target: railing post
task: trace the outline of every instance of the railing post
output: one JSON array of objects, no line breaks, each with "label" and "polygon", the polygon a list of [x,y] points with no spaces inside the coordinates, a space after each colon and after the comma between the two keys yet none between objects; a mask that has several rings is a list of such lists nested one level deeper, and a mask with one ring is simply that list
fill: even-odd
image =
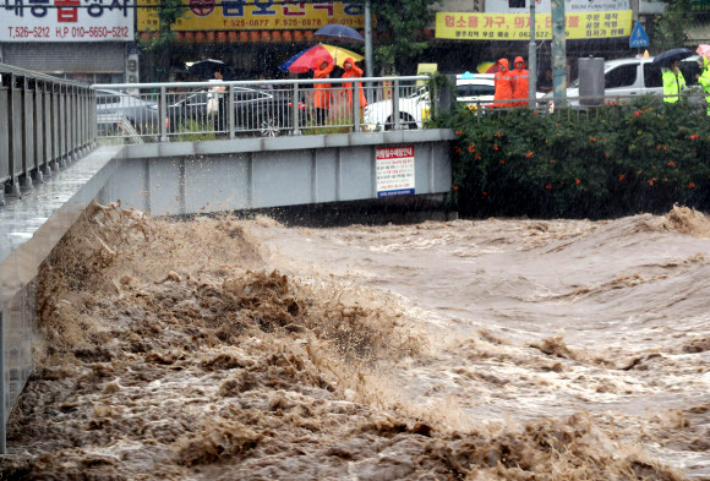
[{"label": "railing post", "polygon": [[294,83],[293,96],[292,105],[292,109],[293,135],[297,136],[301,135],[299,114],[300,92],[299,83]]},{"label": "railing post", "polygon": [[228,111],[227,116],[228,120],[229,136],[230,139],[234,139],[236,127],[235,122],[235,104],[234,87],[231,83],[228,87],[228,100],[227,105]]},{"label": "railing post", "polygon": [[393,106],[392,112],[393,130],[401,130],[400,119],[400,111],[399,107],[400,101],[400,86],[399,79],[395,78],[393,82],[392,98]]},{"label": "railing post", "polygon": [[429,94],[431,101],[431,106],[430,119],[436,118],[438,116],[440,104],[440,100],[438,96],[437,97],[437,92],[436,83],[432,82],[431,85],[432,85],[431,90]]},{"label": "railing post", "polygon": [[360,106],[360,91],[359,82],[352,82],[352,96],[353,118],[353,131],[358,133],[361,129]]},{"label": "railing post", "polygon": [[5,361],[4,321],[3,316],[2,307],[0,304],[0,455],[7,455],[6,436],[6,384]]},{"label": "railing post", "polygon": [[159,112],[159,119],[158,119],[160,126],[160,142],[168,142],[166,121],[167,113],[166,90],[166,86],[160,87]]},{"label": "railing post", "polygon": [[78,120],[77,110],[78,86],[70,86],[70,123],[71,127],[70,134],[70,150],[72,161],[78,160],[78,147],[77,142]]}]

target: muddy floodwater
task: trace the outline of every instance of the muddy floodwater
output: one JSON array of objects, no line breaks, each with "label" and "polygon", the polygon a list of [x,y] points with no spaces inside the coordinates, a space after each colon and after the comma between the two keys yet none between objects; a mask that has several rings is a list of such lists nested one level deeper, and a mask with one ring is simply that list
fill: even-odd
[{"label": "muddy floodwater", "polygon": [[65,238],[42,268],[38,286],[40,323],[35,358],[37,368],[11,418],[8,436],[9,455],[0,461],[2,480],[165,480],[196,481],[337,480],[360,481],[417,480],[660,480],[710,479],[710,223],[701,214],[678,207],[664,216],[643,215],[602,222],[565,220],[547,221],[498,219],[322,229],[286,227],[266,217],[248,221],[200,218],[187,222],[152,220],[140,213],[96,204]]}]

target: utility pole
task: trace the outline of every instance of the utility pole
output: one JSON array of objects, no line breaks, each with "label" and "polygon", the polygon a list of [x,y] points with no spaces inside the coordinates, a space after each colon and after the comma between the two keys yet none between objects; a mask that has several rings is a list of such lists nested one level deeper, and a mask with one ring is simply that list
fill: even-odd
[{"label": "utility pole", "polygon": [[[366,77],[374,77],[373,70],[372,35],[372,19],[371,2],[370,0],[366,0],[365,5],[365,55]],[[370,83],[366,83],[366,97],[368,104],[372,103],[372,91]]]},{"label": "utility pole", "polygon": [[564,0],[552,0],[552,48],[554,81],[554,95],[556,106],[563,105],[566,101],[567,77],[566,45],[565,32],[565,9]]},{"label": "utility pole", "polygon": [[373,72],[372,45],[372,19],[371,2],[370,0],[366,0],[365,5],[365,50],[366,72],[366,77],[374,77]]},{"label": "utility pole", "polygon": [[535,6],[536,0],[530,0],[530,38],[528,59],[529,81],[529,107],[535,110],[536,104],[537,70],[536,48],[535,39]]}]

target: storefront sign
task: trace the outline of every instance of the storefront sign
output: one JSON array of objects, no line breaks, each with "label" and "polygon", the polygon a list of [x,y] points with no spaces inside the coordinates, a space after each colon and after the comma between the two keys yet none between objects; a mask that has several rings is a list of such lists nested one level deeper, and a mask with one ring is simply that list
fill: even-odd
[{"label": "storefront sign", "polygon": [[[190,8],[183,17],[177,20],[174,31],[214,31],[237,30],[315,30],[330,24],[339,24],[358,29],[364,28],[364,18],[362,5],[346,2],[336,2],[325,4],[305,2],[299,3],[280,3],[273,0],[182,0]],[[140,8],[138,15],[138,31],[144,32],[157,30],[159,25],[156,9]],[[139,5],[159,5],[161,0],[138,0]]]},{"label": "storefront sign", "polygon": [[[135,41],[134,27],[134,0],[0,0],[0,42],[100,42]],[[57,8],[47,8],[49,5]]]},{"label": "storefront sign", "polygon": [[710,0],[691,0],[690,8],[691,12],[710,12]]},{"label": "storefront sign", "polygon": [[[565,0],[565,13],[590,13],[604,11],[614,11],[631,10],[631,5],[630,0]],[[524,13],[525,9],[513,9],[509,8],[509,0],[486,0],[485,5],[485,13]],[[551,13],[551,0],[536,0],[536,13]],[[526,9],[529,10],[529,0],[526,0]]]},{"label": "storefront sign", "polygon": [[376,149],[376,180],[377,194],[378,198],[415,194],[415,170],[414,147],[408,147],[380,148]]},{"label": "storefront sign", "polygon": [[[530,36],[530,15],[521,14],[496,14],[452,13],[442,12],[436,14],[436,38],[464,40],[528,40]],[[566,14],[566,36],[567,40],[629,37],[632,30],[632,11],[609,11],[596,13]],[[536,40],[552,40],[552,22],[550,14],[538,14],[536,18]]]}]

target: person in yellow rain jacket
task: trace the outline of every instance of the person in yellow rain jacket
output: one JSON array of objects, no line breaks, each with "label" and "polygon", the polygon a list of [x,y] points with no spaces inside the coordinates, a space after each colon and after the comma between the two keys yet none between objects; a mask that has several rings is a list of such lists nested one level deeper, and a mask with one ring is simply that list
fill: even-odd
[{"label": "person in yellow rain jacket", "polygon": [[664,68],[662,75],[663,84],[664,100],[667,103],[677,103],[680,99],[681,92],[686,86],[686,82],[682,73],[679,68],[680,62],[679,60],[675,60],[671,63],[670,68]]},{"label": "person in yellow rain jacket", "polygon": [[710,61],[705,56],[701,56],[699,62],[702,72],[701,74],[697,75],[697,79],[703,90],[706,95],[705,98],[708,105],[707,109],[707,113],[710,117]]}]

